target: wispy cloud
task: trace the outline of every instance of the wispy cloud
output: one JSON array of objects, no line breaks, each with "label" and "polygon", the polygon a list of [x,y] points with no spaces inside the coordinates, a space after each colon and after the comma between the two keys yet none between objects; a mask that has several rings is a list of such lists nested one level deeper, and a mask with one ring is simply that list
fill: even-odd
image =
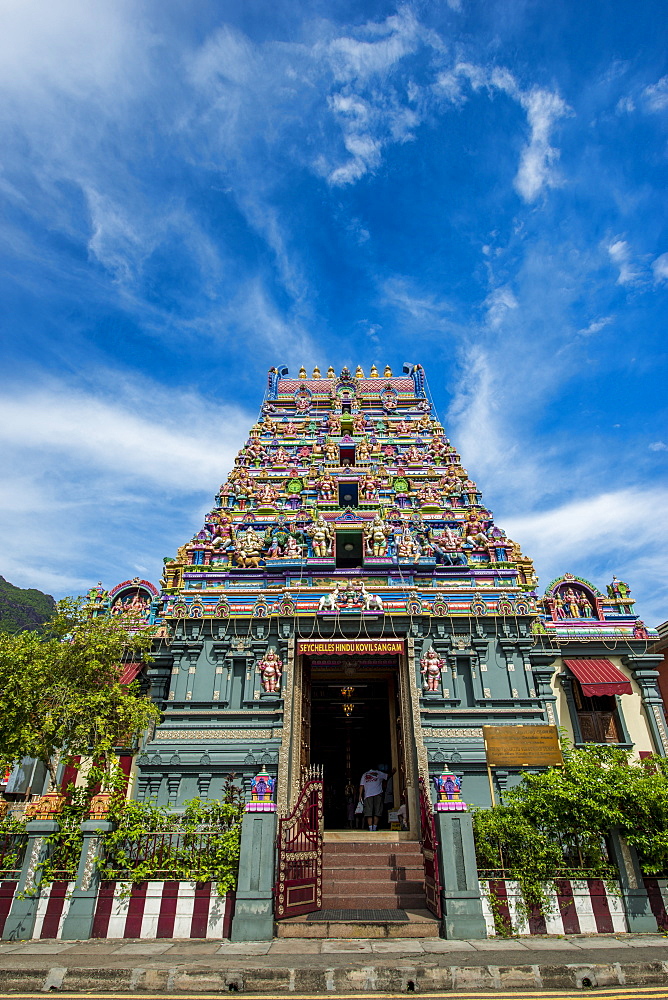
[{"label": "wispy cloud", "polygon": [[633,258],[631,248],[628,242],[622,239],[618,238],[609,244],[607,248],[610,259],[619,271],[617,279],[617,284],[624,285],[633,285],[638,283],[641,279],[641,274]]},{"label": "wispy cloud", "polygon": [[652,262],[652,269],[655,283],[668,282],[668,253],[663,253]]},{"label": "wispy cloud", "polygon": [[[665,602],[668,595],[665,574],[660,568],[668,553],[668,491],[662,488],[650,489],[629,488],[586,496],[542,512],[506,517],[504,525],[510,536],[522,541],[523,550],[534,557],[542,572],[542,588],[553,578],[565,572],[580,573],[584,563],[600,573],[613,573],[630,581],[636,597],[642,596],[655,621],[665,617]],[[607,581],[599,579],[592,581],[601,587]]]},{"label": "wispy cloud", "polygon": [[659,79],[656,84],[649,85],[643,91],[642,95],[644,99],[646,108],[652,112],[658,113],[668,108],[668,74]]}]

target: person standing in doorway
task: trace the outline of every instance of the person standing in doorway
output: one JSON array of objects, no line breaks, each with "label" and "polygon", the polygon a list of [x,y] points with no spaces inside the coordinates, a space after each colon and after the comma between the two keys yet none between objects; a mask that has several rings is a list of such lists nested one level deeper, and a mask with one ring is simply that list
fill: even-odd
[{"label": "person standing in doorway", "polygon": [[369,830],[373,831],[377,830],[378,824],[383,812],[385,782],[395,773],[396,767],[389,774],[379,769],[371,769],[365,772],[360,779],[359,794],[359,801],[363,803],[363,814],[367,821]]}]

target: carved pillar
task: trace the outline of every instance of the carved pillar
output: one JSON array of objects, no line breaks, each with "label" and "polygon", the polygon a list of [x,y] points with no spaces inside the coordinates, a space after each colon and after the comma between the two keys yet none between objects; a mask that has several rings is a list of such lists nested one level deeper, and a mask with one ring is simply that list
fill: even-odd
[{"label": "carved pillar", "polygon": [[[59,830],[59,823],[53,820],[33,820],[27,824],[26,830],[28,839],[22,867],[11,909],[7,917],[2,936],[3,940],[29,940],[32,936],[40,897],[41,867],[51,848],[46,839]],[[31,893],[21,898],[17,898],[25,893]]]},{"label": "carved pillar", "polygon": [[172,773],[167,775],[168,797],[170,806],[175,806],[178,798],[178,794],[182,778],[182,774],[176,774]]},{"label": "carved pillar", "polygon": [[112,830],[112,823],[101,819],[85,820],[81,825],[83,844],[75,885],[71,895],[70,906],[61,931],[60,937],[65,940],[86,940],[91,937],[100,881],[96,860],[103,855],[103,834]]},{"label": "carved pillar", "polygon": [[655,933],[658,929],[656,919],[652,912],[636,851],[617,830],[613,830],[608,839],[613,860],[619,872],[621,893],[629,931],[636,933]]},{"label": "carved pillar", "polygon": [[435,815],[439,842],[439,862],[441,878],[442,924],[443,937],[450,939],[478,939],[487,937],[485,920],[483,915],[481,893],[478,875],[471,816],[465,812],[450,813],[438,811]]},{"label": "carved pillar", "polygon": [[198,774],[197,779],[198,793],[200,798],[205,802],[208,798],[209,789],[212,779],[212,773],[208,772]]},{"label": "carved pillar", "polygon": [[661,756],[668,757],[668,729],[661,696],[658,688],[657,681],[659,675],[658,668],[663,661],[663,656],[644,653],[632,653],[622,658],[624,663],[633,671],[633,676],[640,688],[643,703],[646,709],[646,714],[656,753]]},{"label": "carved pillar", "polygon": [[[534,678],[536,697],[545,704],[546,721],[550,725],[559,725],[559,721],[557,709],[557,700],[551,686],[551,681],[554,671],[554,664],[560,655],[558,651],[530,651],[529,656],[529,662],[531,666]],[[572,692],[570,686],[567,688],[564,682],[565,675],[561,673],[560,678],[571,708]],[[570,712],[573,723],[574,733],[577,723],[573,711]]]},{"label": "carved pillar", "polygon": [[273,939],[273,895],[276,837],[276,816],[274,812],[251,813],[247,812],[244,816],[242,824],[239,870],[234,917],[231,932],[231,940],[235,942],[256,940],[269,941]]}]

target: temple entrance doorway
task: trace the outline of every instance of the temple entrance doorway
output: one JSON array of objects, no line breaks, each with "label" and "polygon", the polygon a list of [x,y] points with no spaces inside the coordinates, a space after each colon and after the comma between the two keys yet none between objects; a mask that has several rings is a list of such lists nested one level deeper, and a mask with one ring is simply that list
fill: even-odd
[{"label": "temple entrance doorway", "polygon": [[[302,737],[303,763],[323,766],[324,790],[324,824],[326,830],[360,829],[366,821],[350,815],[359,798],[360,778],[364,771],[374,768],[396,773],[390,778],[387,798],[390,808],[399,808],[405,789],[405,776],[398,674],[398,656],[313,656],[302,657]],[[386,811],[379,828],[388,829]]]}]

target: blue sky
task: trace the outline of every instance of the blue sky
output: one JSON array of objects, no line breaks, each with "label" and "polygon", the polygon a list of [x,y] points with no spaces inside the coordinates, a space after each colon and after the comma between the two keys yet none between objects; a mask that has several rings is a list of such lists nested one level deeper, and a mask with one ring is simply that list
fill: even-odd
[{"label": "blue sky", "polygon": [[10,581],[64,595],[140,574],[157,581],[162,561],[197,527],[257,412],[270,365],[363,366],[422,362],[442,421],[499,522],[535,559],[542,587],[566,570],[604,585],[614,573],[628,582],[649,625],[668,619],[668,465],[666,307],[668,292],[667,164],[668,79],[666,15],[659,3],[492,0],[212,2],[113,0],[3,0],[0,4],[0,276],[2,337],[0,571]]}]

